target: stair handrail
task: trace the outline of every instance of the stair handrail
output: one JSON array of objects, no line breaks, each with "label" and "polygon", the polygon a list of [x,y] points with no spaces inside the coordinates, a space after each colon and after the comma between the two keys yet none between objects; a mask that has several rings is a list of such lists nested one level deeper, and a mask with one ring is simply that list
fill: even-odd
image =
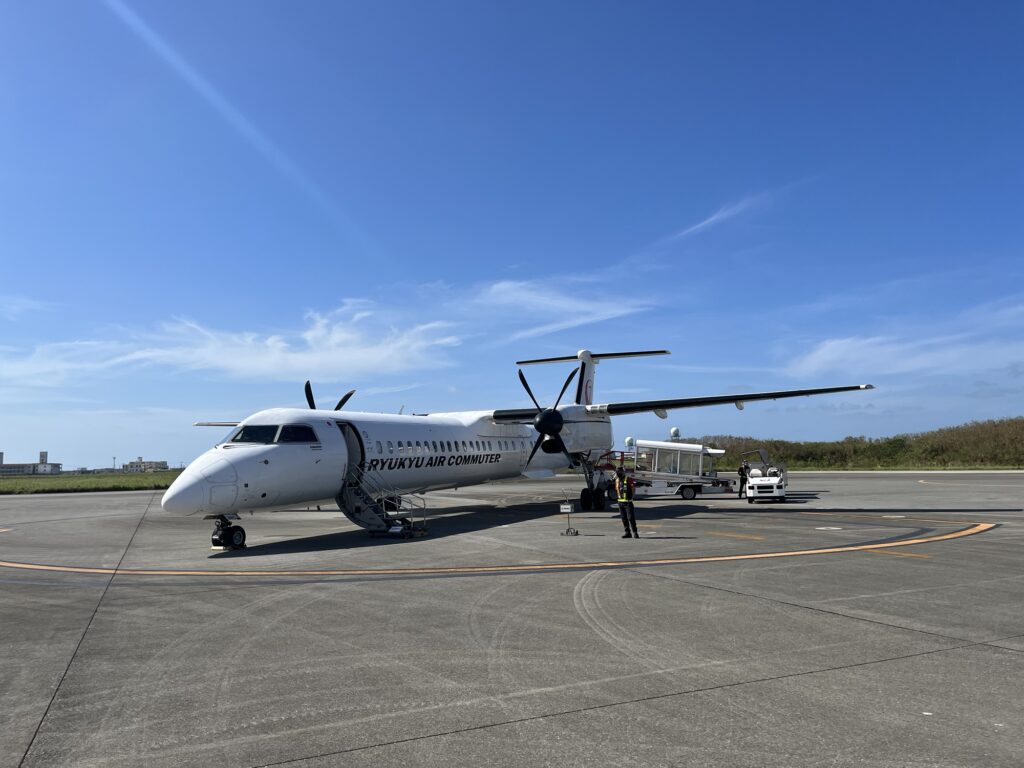
[{"label": "stair handrail", "polygon": [[369,471],[357,464],[349,466],[347,483],[355,482],[359,488],[372,497],[382,500],[391,500],[395,508],[401,510],[403,503],[408,503],[414,512],[418,511],[422,514],[426,509],[426,501],[421,496],[413,494],[400,494],[396,488],[386,482],[384,478],[377,473]]}]

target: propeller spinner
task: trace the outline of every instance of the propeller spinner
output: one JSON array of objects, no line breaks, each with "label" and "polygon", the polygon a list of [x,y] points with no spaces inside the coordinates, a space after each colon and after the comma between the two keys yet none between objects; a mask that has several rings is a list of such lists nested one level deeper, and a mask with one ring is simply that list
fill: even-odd
[{"label": "propeller spinner", "polygon": [[571,466],[574,462],[559,435],[564,425],[564,418],[557,409],[562,398],[578,371],[574,368],[566,380],[553,407],[544,409],[540,406],[529,385],[521,369],[519,371],[519,378],[524,388],[536,407],[538,412],[534,419],[534,427],[539,434],[527,461],[525,466],[529,465],[537,451],[545,441],[557,441],[558,448],[567,458]]}]

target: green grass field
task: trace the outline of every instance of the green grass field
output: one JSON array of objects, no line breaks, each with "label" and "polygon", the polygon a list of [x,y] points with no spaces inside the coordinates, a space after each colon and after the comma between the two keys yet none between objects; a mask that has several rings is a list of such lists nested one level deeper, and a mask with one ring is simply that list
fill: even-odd
[{"label": "green grass field", "polygon": [[179,474],[181,470],[171,470],[162,472],[142,473],[63,474],[52,476],[20,476],[0,478],[0,495],[7,494],[56,493],[143,490],[162,490],[167,488]]}]

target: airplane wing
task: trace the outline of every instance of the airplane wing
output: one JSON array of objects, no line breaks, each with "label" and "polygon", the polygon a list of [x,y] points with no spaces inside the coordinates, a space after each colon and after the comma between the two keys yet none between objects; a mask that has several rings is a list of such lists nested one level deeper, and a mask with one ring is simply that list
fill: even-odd
[{"label": "airplane wing", "polygon": [[844,386],[809,389],[699,397],[587,405],[586,413],[618,415],[724,404],[736,404],[740,408],[746,402],[761,400],[769,400],[863,390],[874,389],[874,384]]}]

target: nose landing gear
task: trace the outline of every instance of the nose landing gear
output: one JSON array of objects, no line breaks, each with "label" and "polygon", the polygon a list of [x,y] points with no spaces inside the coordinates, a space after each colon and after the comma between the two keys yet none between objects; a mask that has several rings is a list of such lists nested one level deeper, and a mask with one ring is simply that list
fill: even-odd
[{"label": "nose landing gear", "polygon": [[[214,519],[214,529],[211,536],[211,547],[217,549],[237,550],[245,548],[246,534],[243,527],[231,524],[231,519],[225,515],[211,515],[204,519]],[[236,514],[233,519],[238,519]]]}]

